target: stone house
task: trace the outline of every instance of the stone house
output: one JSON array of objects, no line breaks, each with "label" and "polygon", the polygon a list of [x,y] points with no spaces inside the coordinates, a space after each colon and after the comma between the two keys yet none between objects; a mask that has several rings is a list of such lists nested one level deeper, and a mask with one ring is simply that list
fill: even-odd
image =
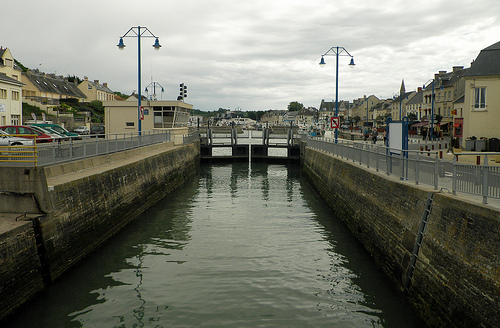
[{"label": "stone house", "polygon": [[463,110],[463,131],[462,146],[465,146],[465,139],[474,136],[477,138],[500,138],[500,41],[481,51],[470,67],[462,76],[464,80],[465,88]]},{"label": "stone house", "polygon": [[79,84],[78,88],[86,97],[85,101],[89,102],[97,100],[102,101],[115,101],[115,95],[113,91],[108,88],[107,83],[99,84],[99,80],[89,81],[87,76],[85,76],[84,81]]},{"label": "stone house", "polygon": [[22,121],[22,99],[21,97],[23,84],[21,81],[21,69],[16,65],[13,57],[9,49],[7,48],[0,47],[0,125],[19,125]]},{"label": "stone house", "polygon": [[75,83],[69,82],[66,78],[52,74],[47,74],[40,72],[37,70],[30,70],[22,73],[22,81],[25,85],[23,88],[22,95],[23,101],[27,103],[38,107],[51,113],[51,108],[60,105],[60,99],[75,99],[79,102],[87,99],[86,95],[80,91]]}]

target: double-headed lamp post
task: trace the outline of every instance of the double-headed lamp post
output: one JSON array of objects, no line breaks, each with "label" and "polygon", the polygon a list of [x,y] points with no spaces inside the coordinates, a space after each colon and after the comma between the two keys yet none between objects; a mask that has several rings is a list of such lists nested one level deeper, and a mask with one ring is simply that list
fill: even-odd
[{"label": "double-headed lamp post", "polygon": [[[336,57],[336,81],[335,104],[335,117],[338,117],[338,82],[339,60],[339,56],[347,56],[351,57],[351,61],[350,61],[349,65],[352,69],[355,65],[353,58],[344,47],[337,46],[329,49],[326,53],[321,56],[321,60],[319,64],[323,68],[326,64],[324,58],[324,56],[331,55],[335,55]],[[338,134],[338,129],[335,129],[335,142],[337,142]]]},{"label": "double-headed lamp post", "polygon": [[141,91],[141,37],[151,37],[155,38],[155,42],[153,46],[155,50],[159,50],[161,46],[159,43],[159,38],[157,37],[146,27],[136,26],[138,27],[131,27],[121,38],[120,36],[119,44],[117,45],[120,50],[124,50],[125,46],[123,38],[128,37],[137,37],[138,43],[138,129],[139,135],[141,132],[141,121],[143,118],[143,113],[141,109],[141,102],[142,98]]}]

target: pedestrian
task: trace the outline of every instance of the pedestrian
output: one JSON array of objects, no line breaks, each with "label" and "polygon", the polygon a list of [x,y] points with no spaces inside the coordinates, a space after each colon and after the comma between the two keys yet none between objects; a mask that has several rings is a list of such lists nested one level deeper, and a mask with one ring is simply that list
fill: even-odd
[{"label": "pedestrian", "polygon": [[425,142],[427,135],[427,129],[425,128],[423,128],[421,132],[422,137]]},{"label": "pedestrian", "polygon": [[378,135],[378,132],[376,128],[374,127],[372,130],[371,137],[373,141],[373,144],[376,144],[377,139]]}]

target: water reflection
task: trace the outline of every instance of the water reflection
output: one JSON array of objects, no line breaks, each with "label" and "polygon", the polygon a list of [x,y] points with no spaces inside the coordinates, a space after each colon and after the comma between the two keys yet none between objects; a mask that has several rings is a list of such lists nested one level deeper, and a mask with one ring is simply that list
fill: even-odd
[{"label": "water reflection", "polygon": [[202,167],[199,177],[153,207],[95,254],[60,280],[39,300],[35,302],[11,323],[11,327],[224,327],[423,327],[374,265],[370,258],[308,185],[300,179],[300,168],[295,166],[235,163]]}]

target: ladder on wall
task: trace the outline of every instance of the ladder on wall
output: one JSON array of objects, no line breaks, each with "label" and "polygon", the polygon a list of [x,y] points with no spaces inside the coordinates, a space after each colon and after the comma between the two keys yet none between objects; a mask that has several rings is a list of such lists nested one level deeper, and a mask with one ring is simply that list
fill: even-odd
[{"label": "ladder on wall", "polygon": [[404,284],[404,292],[407,293],[411,284],[411,283],[415,269],[416,262],[418,258],[418,254],[420,249],[422,245],[423,239],[429,216],[430,215],[434,197],[435,192],[429,192],[427,198],[425,205],[424,210],[422,214],[420,225],[417,233],[413,250],[412,254],[407,271],[406,278]]}]

